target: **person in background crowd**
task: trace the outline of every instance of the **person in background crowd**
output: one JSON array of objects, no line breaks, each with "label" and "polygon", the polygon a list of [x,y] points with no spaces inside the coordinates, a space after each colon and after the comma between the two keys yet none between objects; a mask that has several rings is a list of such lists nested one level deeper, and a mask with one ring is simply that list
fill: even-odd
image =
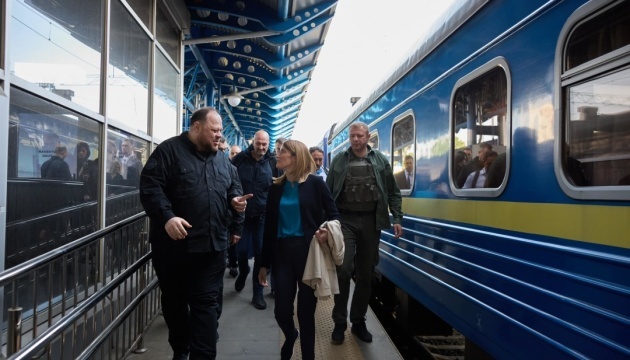
[{"label": "person in background crowd", "polygon": [[487,153],[493,150],[492,144],[488,142],[484,142],[479,145],[478,156],[467,162],[461,170],[458,176],[456,184],[458,188],[462,188],[467,179],[470,174],[474,172],[483,168],[485,159]]},{"label": "person in background crowd", "polygon": [[128,185],[136,187],[138,186],[139,179],[140,173],[142,169],[142,162],[136,156],[135,151],[135,147],[131,139],[123,139],[121,146],[121,156],[120,160],[122,167],[122,175],[125,179]]},{"label": "person in background crowd", "polygon": [[221,137],[220,141],[219,142],[219,150],[225,154],[228,155],[227,151],[226,150],[230,147],[225,137]]},{"label": "person in background crowd", "polygon": [[[228,239],[228,221],[225,215],[229,209],[235,213],[234,223],[241,224],[249,195],[243,196],[237,173],[226,157],[218,154],[219,139],[223,128],[220,115],[214,108],[204,107],[192,113],[190,130],[161,143],[152,153],[141,174],[140,189],[140,200],[150,220],[150,240],[152,247],[152,259],[162,293],[161,299],[164,318],[169,330],[169,342],[174,352],[173,359],[182,360],[216,359],[217,328],[221,310],[223,277]],[[234,228],[231,241],[237,241],[240,234],[240,228]]]},{"label": "person in background crowd", "polygon": [[486,179],[484,185],[485,188],[496,188],[500,187],[504,179],[506,170],[506,158],[507,154],[505,152],[498,155],[494,160],[487,170]]},{"label": "person in background crowd", "polygon": [[88,144],[84,142],[80,142],[76,144],[75,152],[77,159],[77,169],[76,176],[77,180],[82,181],[84,185],[84,188],[82,192],[82,200],[85,201],[96,200],[98,189],[98,164],[96,161],[88,160],[91,154],[90,149]]},{"label": "person in background crowd", "polygon": [[272,182],[273,171],[276,167],[276,159],[269,151],[269,134],[263,130],[258,130],[255,135],[252,144],[245,150],[235,156],[232,160],[233,165],[237,168],[239,178],[245,193],[254,195],[245,214],[245,219],[243,225],[243,235],[237,246],[237,252],[239,272],[235,282],[235,289],[238,293],[243,289],[250,270],[248,259],[254,256],[254,272],[252,278],[253,294],[252,303],[255,308],[261,310],[266,309],[267,305],[263,296],[263,287],[258,281],[257,276],[260,266],[265,218],[265,208],[267,201],[267,191]]},{"label": "person in background crowd", "polygon": [[64,160],[67,155],[68,151],[66,145],[61,144],[56,146],[52,156],[42,164],[41,169],[41,178],[50,179],[64,180],[68,180],[72,179],[70,171],[69,166]]},{"label": "person in background crowd", "polygon": [[470,173],[465,182],[463,186],[464,189],[475,188],[484,188],[488,171],[494,160],[497,158],[498,154],[494,151],[490,151],[485,154],[484,159],[484,167],[471,173]]},{"label": "person in background crowd", "polygon": [[119,161],[115,160],[110,164],[110,167],[107,176],[107,184],[114,185],[122,185],[124,184],[124,180],[121,174],[121,171],[122,167]]},{"label": "person in background crowd", "polygon": [[347,326],[350,281],[353,271],[357,277],[350,310],[351,331],[363,342],[372,342],[372,335],[367,329],[365,318],[371,294],[371,285],[374,268],[378,264],[379,254],[380,231],[391,227],[389,212],[392,212],[395,238],[402,236],[402,196],[394,177],[388,158],[368,145],[369,135],[369,126],[362,122],[353,122],[349,128],[350,148],[336,155],[331,164],[327,182],[341,215],[341,224],[345,246],[345,255],[342,265],[337,267],[340,294],[334,296],[335,303],[332,315],[335,325],[332,335],[332,344],[342,344]]},{"label": "person in background crowd", "polygon": [[233,145],[230,149],[229,159],[232,160],[237,154],[241,152],[241,148],[237,145]]},{"label": "person in background crowd", "polygon": [[[283,144],[287,141],[287,139],[282,137],[276,138],[274,150],[272,154],[275,158],[277,155],[277,150],[281,148]],[[273,177],[279,177],[283,174],[283,170],[279,169],[276,167],[275,169],[274,167]],[[272,285],[273,287],[273,281],[271,281]]]},{"label": "person in background crowd", "polygon": [[[233,277],[238,276],[238,258],[236,250],[237,244],[230,244],[228,251],[228,261],[229,275]],[[239,153],[241,152],[241,148],[237,145],[233,145],[230,149],[229,157],[230,161]]]},{"label": "person in background crowd", "polygon": [[468,146],[464,148],[463,151],[465,154],[465,162],[467,162],[471,160],[472,158],[472,150],[470,146]]},{"label": "person in background crowd", "polygon": [[465,152],[461,150],[457,150],[455,153],[452,165],[452,173],[451,175],[454,180],[458,179],[459,174],[465,165],[467,161],[467,156]]},{"label": "person in background crowd", "polygon": [[394,174],[395,179],[400,189],[410,189],[413,182],[414,177],[413,170],[414,161],[413,156],[407,154],[404,158],[404,169],[398,173]]},{"label": "person in background crowd", "polygon": [[[277,166],[285,172],[281,177],[274,179],[273,184],[270,188],[266,208],[263,253],[258,278],[262,285],[267,286],[267,271],[271,265],[275,272],[275,318],[286,338],[281,350],[281,359],[286,360],[291,358],[295,341],[300,337],[302,360],[314,359],[315,335],[315,313],[317,302],[313,289],[302,281],[304,271],[309,251],[311,239],[315,236],[320,243],[326,242],[328,238],[328,230],[319,226],[325,221],[337,219],[339,215],[330,192],[322,178],[313,175],[315,165],[305,144],[295,140],[287,140],[277,151]],[[297,314],[300,332],[296,329],[294,321],[294,302],[297,290]]]},{"label": "person in background crowd", "polygon": [[316,146],[309,148],[309,152],[314,161],[316,168],[315,174],[321,176],[325,181],[327,177],[328,172],[328,168],[324,167],[324,154],[323,150],[319,147]]}]

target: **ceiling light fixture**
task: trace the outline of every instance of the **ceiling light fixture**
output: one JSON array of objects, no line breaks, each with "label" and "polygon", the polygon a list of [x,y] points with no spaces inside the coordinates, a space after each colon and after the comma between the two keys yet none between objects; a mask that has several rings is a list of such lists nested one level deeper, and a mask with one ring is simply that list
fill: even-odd
[{"label": "ceiling light fixture", "polygon": [[243,98],[242,96],[236,93],[231,93],[233,94],[226,95],[227,100],[229,104],[233,107],[234,107],[238,106]]}]

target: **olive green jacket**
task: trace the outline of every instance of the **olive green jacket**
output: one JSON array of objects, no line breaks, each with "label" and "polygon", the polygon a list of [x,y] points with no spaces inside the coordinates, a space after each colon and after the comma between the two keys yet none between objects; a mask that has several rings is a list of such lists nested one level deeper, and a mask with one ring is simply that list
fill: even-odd
[{"label": "olive green jacket", "polygon": [[[381,195],[376,207],[376,229],[381,230],[386,229],[392,226],[389,219],[389,210],[393,214],[393,224],[401,224],[403,214],[402,211],[402,197],[398,186],[394,178],[393,171],[387,158],[377,150],[372,150],[368,144],[368,151],[366,158],[372,165],[375,175],[378,188]],[[332,161],[326,182],[333,195],[333,198],[338,205],[341,201],[340,196],[342,192],[347,173],[349,155],[352,150],[349,147],[347,150],[336,155]]]}]

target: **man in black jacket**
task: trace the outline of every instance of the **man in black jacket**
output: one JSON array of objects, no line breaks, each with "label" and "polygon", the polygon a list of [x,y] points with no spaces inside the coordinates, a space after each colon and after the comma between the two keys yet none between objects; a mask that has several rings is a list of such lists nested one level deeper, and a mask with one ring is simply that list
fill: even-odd
[{"label": "man in black jacket", "polygon": [[267,306],[263,296],[263,287],[258,281],[257,277],[259,270],[262,251],[263,233],[265,217],[264,217],[267,198],[267,193],[276,169],[276,159],[269,151],[269,134],[263,130],[259,130],[255,135],[252,144],[245,150],[235,156],[231,161],[236,168],[245,194],[254,194],[246,211],[243,226],[243,235],[237,246],[239,273],[235,283],[235,290],[239,292],[243,289],[250,270],[248,258],[254,257],[254,270],[252,278],[253,294],[252,303],[255,308],[261,310]]},{"label": "man in black jacket", "polygon": [[[161,143],[151,155],[142,172],[140,182],[140,198],[143,206],[150,219],[150,240],[152,245],[153,261],[162,292],[163,314],[169,330],[169,342],[174,351],[174,359],[216,359],[217,328],[221,301],[228,231],[227,215],[230,207],[235,211],[236,223],[241,224],[248,196],[242,196],[242,190],[235,170],[224,155],[217,153],[222,130],[222,120],[214,108],[201,108],[192,115],[190,130]],[[239,228],[232,228],[232,241],[237,241],[241,232]]]},{"label": "man in black jacket", "polygon": [[64,160],[67,155],[67,147],[64,145],[59,145],[55,147],[54,154],[51,158],[44,162],[41,167],[41,177],[44,178],[49,179],[68,180],[72,178],[70,171],[69,166]]}]

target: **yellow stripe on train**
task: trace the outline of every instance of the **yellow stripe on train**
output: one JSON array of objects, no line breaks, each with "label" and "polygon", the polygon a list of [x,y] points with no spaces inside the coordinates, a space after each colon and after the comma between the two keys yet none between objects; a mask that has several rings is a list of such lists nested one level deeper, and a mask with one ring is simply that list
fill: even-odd
[{"label": "yellow stripe on train", "polygon": [[626,248],[630,248],[630,207],[622,206],[577,205],[567,204],[526,203],[512,202],[464,200],[436,199],[421,199],[403,198],[403,211],[406,215],[464,223],[526,233],[549,236],[592,243]]}]

